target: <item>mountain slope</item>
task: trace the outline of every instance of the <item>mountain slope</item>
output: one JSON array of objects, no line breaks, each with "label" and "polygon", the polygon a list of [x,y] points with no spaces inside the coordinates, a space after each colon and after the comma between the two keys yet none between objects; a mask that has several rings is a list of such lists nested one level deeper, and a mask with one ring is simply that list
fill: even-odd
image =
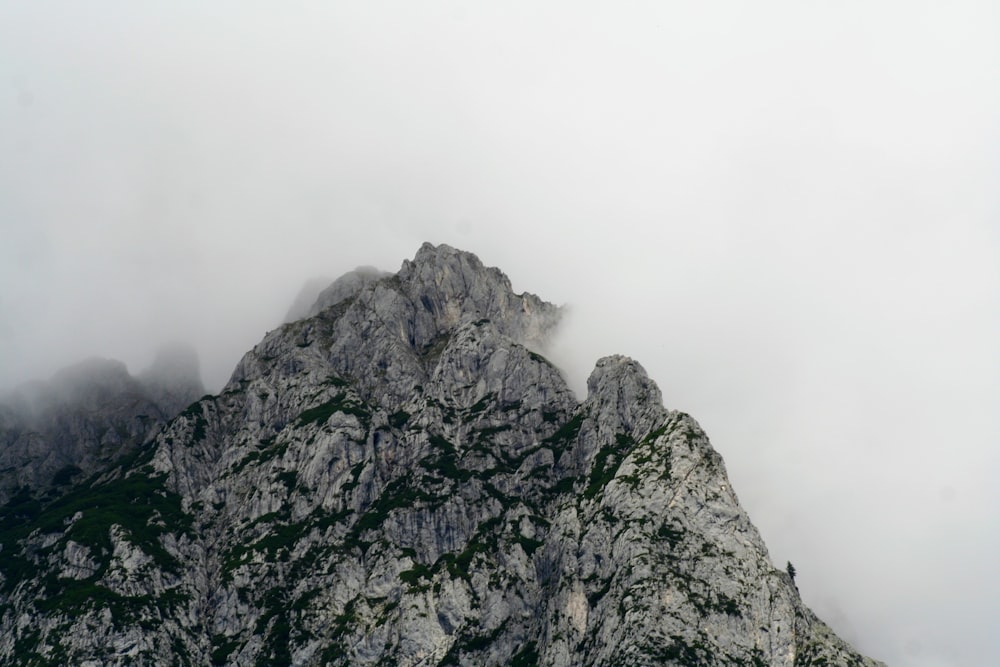
[{"label": "mountain slope", "polygon": [[659,390],[636,362],[620,356],[599,359],[588,383],[588,398],[578,403],[555,367],[536,351],[558,319],[558,309],[530,294],[514,295],[506,277],[466,252],[427,244],[393,276],[365,272],[326,291],[310,315],[271,332],[243,358],[223,392],[191,404],[146,448],[49,504],[5,506],[1,519],[0,661],[22,664],[361,665],[873,665],[838,639],[804,607],[788,574],[773,568],[766,549],[729,486],[722,461],[693,418],[664,408]]},{"label": "mountain slope", "polygon": [[0,402],[0,503],[8,502],[15,494],[35,496],[45,492],[57,493],[72,481],[103,469],[121,457],[128,455],[154,435],[183,407],[204,393],[194,351],[180,346],[174,346],[160,351],[152,367],[137,377],[131,376],[122,362],[97,358],[88,360],[61,371],[49,381],[31,383]]}]

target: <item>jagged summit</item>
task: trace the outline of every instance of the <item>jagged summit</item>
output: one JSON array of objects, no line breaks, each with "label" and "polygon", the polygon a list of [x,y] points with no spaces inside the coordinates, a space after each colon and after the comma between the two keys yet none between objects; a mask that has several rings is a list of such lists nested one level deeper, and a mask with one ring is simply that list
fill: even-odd
[{"label": "jagged summit", "polygon": [[447,246],[423,243],[413,260],[404,260],[399,273],[393,274],[370,267],[360,267],[343,275],[323,290],[307,314],[312,316],[352,298],[380,281],[391,280],[404,287],[404,293],[423,308],[434,320],[433,333],[425,332],[424,337],[433,337],[442,331],[451,329],[464,322],[482,318],[489,318],[514,337],[526,342],[541,342],[558,319],[558,309],[530,294],[514,294],[508,277],[498,268],[484,266],[476,255]]},{"label": "jagged summit", "polygon": [[433,364],[452,338],[462,329],[489,321],[499,334],[534,350],[542,347],[559,318],[559,309],[531,294],[514,294],[509,279],[498,269],[484,266],[475,255],[443,245],[424,244],[412,261],[404,261],[398,274],[384,274],[373,270],[353,271],[340,278],[324,291],[311,309],[314,315],[274,330],[239,363],[228,386],[241,382],[271,366],[269,360],[287,348],[289,334],[294,333],[297,360],[283,370],[292,370],[321,361],[332,366],[340,376],[355,378],[363,395],[397,406],[407,401],[414,388],[427,383]]},{"label": "jagged summit", "polygon": [[411,294],[436,319],[439,332],[474,319],[488,318],[506,335],[524,344],[543,345],[547,335],[559,320],[559,308],[529,293],[515,294],[507,276],[496,267],[485,267],[475,254],[458,250],[443,244],[436,247],[426,242],[420,249],[412,262],[406,260],[397,275],[402,284],[412,284]]},{"label": "jagged summit", "polygon": [[623,427],[633,430],[639,424],[656,420],[663,409],[663,398],[658,386],[647,374],[644,368],[633,359],[620,355],[612,355],[599,359],[587,381],[588,401],[596,404],[606,409],[614,411]]},{"label": "jagged summit", "polygon": [[222,393],[193,402],[133,457],[41,509],[9,504],[1,515],[0,662],[123,665],[547,665],[875,665],[841,641],[805,607],[787,573],[771,564],[766,548],[731,489],[722,461],[694,419],[664,407],[660,391],[638,363],[621,355],[598,359],[581,402],[538,347],[558,319],[558,308],[530,294],[514,294],[504,273],[455,248],[426,244],[393,275],[357,271],[329,286],[309,315],[270,332],[241,360]]}]

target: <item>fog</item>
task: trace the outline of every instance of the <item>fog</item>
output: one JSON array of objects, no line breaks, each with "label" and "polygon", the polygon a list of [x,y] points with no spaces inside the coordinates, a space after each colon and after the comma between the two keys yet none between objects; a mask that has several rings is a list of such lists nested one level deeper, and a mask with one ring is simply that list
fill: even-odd
[{"label": "fog", "polygon": [[467,249],[509,274],[515,287],[567,306],[567,315],[550,353],[579,392],[597,357],[618,352],[637,358],[660,385],[668,407],[694,414],[723,455],[735,488],[779,565],[793,561],[804,601],[861,651],[897,666],[991,666],[999,654],[1000,582],[994,562],[1000,550],[1000,401],[1000,18],[993,3],[812,2],[620,3],[283,3],[85,3],[0,1],[0,390],[96,354],[123,360],[134,373],[149,365],[159,344],[182,339],[198,348],[205,384],[217,392],[243,353],[281,321],[306,281],[367,265],[393,271],[426,240]]}]

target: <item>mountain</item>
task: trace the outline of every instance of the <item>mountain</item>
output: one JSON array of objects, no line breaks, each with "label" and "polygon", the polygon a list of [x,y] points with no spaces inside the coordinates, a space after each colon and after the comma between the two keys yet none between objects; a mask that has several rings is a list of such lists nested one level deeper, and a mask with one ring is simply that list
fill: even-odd
[{"label": "mountain", "polygon": [[64,488],[74,480],[104,469],[123,456],[131,453],[154,435],[182,408],[204,393],[195,352],[189,347],[174,345],[160,350],[152,366],[137,377],[131,376],[122,362],[93,358],[61,371],[49,381],[28,384],[0,402],[0,503],[5,503],[18,493],[35,495]]},{"label": "mountain", "polygon": [[723,461],[693,418],[665,408],[659,390],[637,362],[619,355],[600,359],[589,377],[586,400],[579,401],[543,353],[560,311],[532,294],[514,294],[505,274],[456,249],[426,244],[395,274],[358,271],[325,290],[304,316],[273,331],[242,358],[222,393],[193,402],[131,454],[52,497],[15,496],[0,512],[0,663],[33,665],[877,665],[845,644],[804,605],[788,572],[776,568],[728,482]]}]

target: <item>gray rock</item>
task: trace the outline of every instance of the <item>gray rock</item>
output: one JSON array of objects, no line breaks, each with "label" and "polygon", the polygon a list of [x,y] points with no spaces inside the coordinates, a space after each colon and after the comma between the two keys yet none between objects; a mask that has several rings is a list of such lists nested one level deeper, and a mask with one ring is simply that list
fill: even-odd
[{"label": "gray rock", "polygon": [[665,408],[660,391],[638,363],[621,355],[600,359],[589,379],[587,399],[578,403],[557,369],[542,356],[559,309],[529,294],[514,295],[504,274],[451,247],[426,245],[394,275],[356,274],[326,289],[308,316],[272,331],[242,359],[221,394],[203,398],[175,417],[135,461],[112,467],[21,527],[0,530],[6,562],[0,587],[0,663],[25,658],[114,665],[226,664],[363,665],[877,665],[847,646],[804,606],[789,575],[776,567],[729,484],[722,460],[692,417]]}]

